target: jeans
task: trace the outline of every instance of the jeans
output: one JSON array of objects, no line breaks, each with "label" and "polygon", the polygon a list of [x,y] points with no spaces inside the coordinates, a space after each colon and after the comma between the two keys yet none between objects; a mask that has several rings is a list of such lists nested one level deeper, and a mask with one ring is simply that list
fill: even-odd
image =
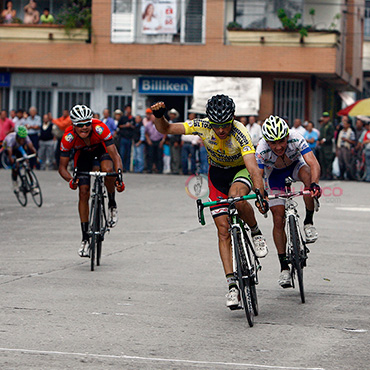
[{"label": "jeans", "polygon": [[369,182],[370,182],[370,151],[368,150],[366,150],[365,152],[365,156],[366,172],[366,180],[364,181]]},{"label": "jeans", "polygon": [[184,175],[188,175],[189,171],[188,167],[188,163],[189,155],[191,155],[191,174],[194,174],[196,169],[195,147],[194,145],[193,145],[189,142],[184,142],[184,143],[181,149],[181,153],[182,171]]},{"label": "jeans", "polygon": [[137,147],[134,143],[134,156],[133,160],[134,170],[135,173],[142,173],[144,169],[144,143],[143,143],[138,146]]},{"label": "jeans", "polygon": [[159,145],[161,141],[162,140],[157,140],[159,141],[152,141],[152,145],[148,145],[148,167],[147,169],[149,173],[152,173],[153,163],[156,165],[156,169],[158,173],[162,173],[163,171],[163,150]]},{"label": "jeans", "polygon": [[122,137],[121,136],[120,143],[120,150],[119,150],[123,165],[123,169],[127,172],[129,172],[130,168],[131,156],[131,151],[132,141],[133,140]]},{"label": "jeans", "polygon": [[200,169],[200,173],[203,174],[208,174],[209,165],[208,162],[208,155],[205,147],[203,146],[201,146],[199,151]]},{"label": "jeans", "polygon": [[49,169],[53,168],[55,156],[54,157],[55,149],[55,141],[53,140],[44,141],[40,140],[39,143],[39,147],[38,154],[41,161],[40,166],[40,170],[45,170],[47,165]]}]

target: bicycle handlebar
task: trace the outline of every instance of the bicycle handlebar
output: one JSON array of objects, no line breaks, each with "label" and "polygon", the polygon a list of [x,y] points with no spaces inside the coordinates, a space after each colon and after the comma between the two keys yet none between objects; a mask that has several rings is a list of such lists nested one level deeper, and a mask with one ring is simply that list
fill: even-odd
[{"label": "bicycle handlebar", "polygon": [[22,162],[26,160],[31,158],[36,157],[37,154],[35,153],[28,155],[24,157],[17,158],[15,161],[18,162]]},{"label": "bicycle handlebar", "polygon": [[251,195],[247,195],[238,197],[232,197],[225,199],[221,199],[217,201],[206,202],[202,203],[201,199],[197,199],[198,217],[198,219],[201,224],[201,225],[205,225],[204,211],[203,213],[204,208],[213,206],[214,205],[224,204],[235,203],[240,201],[252,199],[256,199],[257,198],[257,194],[249,194]]},{"label": "bicycle handlebar", "polygon": [[[221,199],[217,201],[206,202],[202,203],[201,199],[197,199],[198,220],[201,225],[205,225],[204,211],[203,213],[204,208],[209,207],[214,205],[234,203],[245,200],[253,199],[257,199],[261,196],[258,194],[252,194],[233,198],[232,197],[225,199]],[[292,192],[286,193],[272,194],[268,196],[269,199],[286,198],[291,198],[299,196],[308,195],[312,194],[310,190],[302,190],[304,191]],[[319,202],[317,198],[314,198],[315,204],[315,210],[319,208]],[[265,218],[268,214],[264,214]]]},{"label": "bicycle handlebar", "polygon": [[94,176],[99,177],[97,176],[106,177],[117,177],[118,175],[118,173],[114,172],[110,172],[92,171],[78,171],[77,170],[76,175],[85,175]]}]

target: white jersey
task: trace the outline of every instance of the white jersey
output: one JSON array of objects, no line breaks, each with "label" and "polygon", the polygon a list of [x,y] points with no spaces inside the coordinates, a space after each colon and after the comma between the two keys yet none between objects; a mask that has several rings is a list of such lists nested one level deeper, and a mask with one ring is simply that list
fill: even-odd
[{"label": "white jersey", "polygon": [[266,141],[262,138],[259,143],[257,147],[256,154],[256,158],[259,168],[267,170],[277,169],[281,169],[290,166],[294,162],[299,160],[303,160],[303,155],[311,151],[311,150],[307,142],[302,135],[297,132],[289,132],[286,151],[283,158],[276,155],[271,149]]}]

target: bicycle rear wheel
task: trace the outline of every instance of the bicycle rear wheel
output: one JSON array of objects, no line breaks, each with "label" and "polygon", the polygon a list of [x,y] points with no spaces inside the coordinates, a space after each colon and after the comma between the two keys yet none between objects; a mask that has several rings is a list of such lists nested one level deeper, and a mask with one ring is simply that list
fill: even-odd
[{"label": "bicycle rear wheel", "polygon": [[96,198],[94,204],[94,210],[93,208],[91,223],[92,221],[91,230],[92,234],[91,236],[90,249],[90,253],[91,271],[94,271],[95,265],[95,255],[98,247],[100,235],[100,203],[98,199],[99,198]]},{"label": "bicycle rear wheel", "polygon": [[242,244],[240,230],[235,227],[232,230],[232,238],[234,245],[234,249],[236,265],[236,270],[239,286],[239,288],[242,298],[243,305],[248,323],[251,328],[254,324],[254,310],[252,304],[252,298],[250,285],[249,281],[251,280],[248,278],[243,278],[243,264],[245,264],[245,256]]},{"label": "bicycle rear wheel", "polygon": [[18,190],[14,190],[14,193],[19,203],[24,207],[27,205],[27,188],[25,187],[28,185],[23,182],[19,175],[18,177],[18,184],[21,183],[18,188]]},{"label": "bicycle rear wheel", "polygon": [[299,286],[301,301],[303,303],[305,303],[305,296],[303,280],[303,264],[301,260],[301,254],[300,241],[296,222],[295,217],[291,215],[289,218],[289,224],[290,234],[292,246],[291,256],[292,268],[291,274],[293,279],[296,272]]},{"label": "bicycle rear wheel", "polygon": [[39,207],[41,207],[43,202],[41,190],[38,180],[35,174],[32,169],[28,169],[26,172],[26,177],[34,203]]}]

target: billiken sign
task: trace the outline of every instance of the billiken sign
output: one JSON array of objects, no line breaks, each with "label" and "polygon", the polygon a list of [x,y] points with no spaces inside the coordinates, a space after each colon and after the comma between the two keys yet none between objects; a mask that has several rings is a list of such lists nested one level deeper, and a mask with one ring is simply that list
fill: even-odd
[{"label": "billiken sign", "polygon": [[193,78],[177,77],[139,77],[139,94],[156,95],[193,95]]}]

